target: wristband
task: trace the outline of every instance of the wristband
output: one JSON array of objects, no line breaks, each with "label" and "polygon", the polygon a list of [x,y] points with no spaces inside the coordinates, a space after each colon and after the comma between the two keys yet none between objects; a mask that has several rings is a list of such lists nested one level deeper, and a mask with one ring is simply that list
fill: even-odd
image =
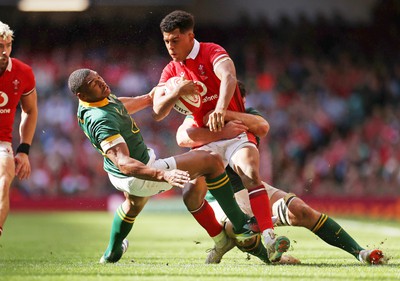
[{"label": "wristband", "polygon": [[1,236],[3,231],[2,227],[0,227],[0,236]]},{"label": "wristband", "polygon": [[28,155],[29,155],[30,145],[26,143],[21,143],[17,148],[16,153],[24,153]]}]

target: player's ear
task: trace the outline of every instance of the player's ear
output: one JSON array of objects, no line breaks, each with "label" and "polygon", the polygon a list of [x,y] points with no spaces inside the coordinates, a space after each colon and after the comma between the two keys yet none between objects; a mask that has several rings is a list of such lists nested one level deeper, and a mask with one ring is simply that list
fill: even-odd
[{"label": "player's ear", "polygon": [[78,98],[79,99],[84,101],[85,99],[85,95],[81,92],[77,92],[76,95]]}]

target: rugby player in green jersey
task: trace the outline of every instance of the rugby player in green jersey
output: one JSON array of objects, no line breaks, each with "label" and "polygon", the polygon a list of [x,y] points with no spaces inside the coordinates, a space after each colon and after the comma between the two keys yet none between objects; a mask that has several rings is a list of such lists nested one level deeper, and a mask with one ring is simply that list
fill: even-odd
[{"label": "rugby player in green jersey", "polygon": [[[204,151],[191,151],[183,154],[161,159],[157,159],[152,149],[146,146],[138,127],[130,115],[152,104],[152,92],[146,95],[130,98],[125,97],[118,98],[112,94],[110,88],[98,73],[89,69],[78,69],[69,76],[68,84],[69,88],[79,100],[77,115],[79,125],[94,146],[104,157],[104,169],[108,174],[110,180],[114,187],[124,193],[126,199],[116,211],[113,222],[108,247],[100,259],[101,263],[117,262],[128,247],[127,236],[132,228],[134,222],[148,200],[150,196],[169,190],[172,186],[183,188],[190,180],[201,176],[205,177],[207,186],[216,199],[223,197],[219,202],[235,228],[242,237],[252,238],[257,235],[250,227],[247,216],[241,210],[234,199],[232,188],[220,156]],[[191,92],[195,91],[196,85],[190,80],[181,83],[179,90]],[[210,219],[218,223],[213,215]]]},{"label": "rugby player in green jersey", "polygon": [[[320,212],[312,208],[301,199],[294,194],[283,191],[263,182],[271,203],[271,212],[275,226],[297,226],[304,227],[312,232],[328,244],[334,246],[347,252],[360,261],[369,264],[385,264],[387,260],[382,251],[378,249],[367,250],[362,247],[334,220],[327,215]],[[178,128],[177,135],[177,139],[179,146],[188,147],[212,140],[215,141],[219,138],[233,137],[230,134],[239,134],[244,127],[251,131],[258,136],[265,136],[260,129],[262,127],[268,127],[264,132],[269,130],[269,124],[256,109],[250,107],[246,109],[246,113],[240,113],[227,111],[226,119],[229,121],[221,132],[213,132],[192,126],[192,122],[191,118],[186,118],[182,125]],[[250,216],[252,216],[252,212],[247,192],[239,176],[228,166],[226,170],[233,186],[236,200],[243,211]],[[236,242],[237,246],[243,251],[256,256],[266,263],[270,263],[265,248],[260,241],[260,237],[253,237],[244,244]],[[231,231],[232,226],[223,211],[210,193],[206,193],[206,199],[213,208],[219,222],[225,226],[225,230],[231,238],[235,238]],[[224,253],[215,248],[208,254],[213,256],[208,258],[208,260],[214,260],[218,257],[217,261],[220,261]],[[282,256],[280,263],[299,263],[298,259],[288,256]],[[239,88],[245,101],[246,90],[243,84],[239,81]],[[204,198],[198,198],[199,202]]]}]

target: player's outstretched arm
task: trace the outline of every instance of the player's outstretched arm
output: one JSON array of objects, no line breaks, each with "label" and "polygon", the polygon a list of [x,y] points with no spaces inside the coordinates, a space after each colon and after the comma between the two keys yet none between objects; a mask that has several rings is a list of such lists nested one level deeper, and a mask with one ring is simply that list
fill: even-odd
[{"label": "player's outstretched arm", "polygon": [[[249,113],[236,112],[228,110],[226,116],[226,120],[229,121],[221,131],[217,132],[213,132],[204,128],[200,128],[195,125],[194,120],[187,117],[177,130],[176,139],[179,146],[184,147],[194,147],[199,146],[216,141],[233,138],[243,132],[248,131],[260,137],[266,136],[269,130],[269,123],[262,116]],[[208,118],[207,114],[204,118]]]},{"label": "player's outstretched arm", "polygon": [[188,172],[176,169],[171,171],[166,171],[154,168],[147,166],[141,162],[129,156],[129,151],[128,146],[124,143],[119,143],[106,151],[107,157],[117,166],[120,171],[126,175],[135,177],[141,179],[155,181],[162,181],[167,182],[173,186],[183,188],[186,183],[190,180],[190,176]]},{"label": "player's outstretched arm", "polygon": [[204,145],[213,142],[224,139],[229,139],[233,138],[249,129],[241,121],[232,121],[228,122],[222,130],[218,132],[213,132],[205,128],[200,128],[195,125],[194,121],[190,118],[186,118],[180,126],[177,131],[176,138],[178,145],[182,147],[188,147],[190,148]]},{"label": "player's outstretched arm", "polygon": [[237,120],[242,122],[248,127],[248,131],[254,134],[259,137],[264,137],[268,134],[270,127],[268,121],[261,116],[259,115],[248,113],[237,112],[228,110],[225,117],[226,121]]},{"label": "player's outstretched arm", "polygon": [[129,114],[133,114],[150,106],[153,104],[153,97],[155,89],[154,87],[149,93],[144,95],[133,97],[119,97],[118,99],[123,103]]}]

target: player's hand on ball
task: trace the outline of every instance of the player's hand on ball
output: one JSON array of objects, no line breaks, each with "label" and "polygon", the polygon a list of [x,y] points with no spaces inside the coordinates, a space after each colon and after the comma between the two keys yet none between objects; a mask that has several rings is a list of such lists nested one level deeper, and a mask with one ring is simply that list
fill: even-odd
[{"label": "player's hand on ball", "polygon": [[206,94],[207,90],[205,85],[199,81],[188,80],[182,77],[175,76],[167,80],[164,87],[164,91],[166,95],[171,97],[176,100],[173,108],[180,113],[186,115],[191,115],[199,110],[202,105],[202,96]]},{"label": "player's hand on ball", "polygon": [[179,83],[177,87],[177,91],[180,97],[183,96],[187,95],[198,94],[197,87],[193,80],[187,80],[183,78],[182,79],[180,83]]},{"label": "player's hand on ball", "polygon": [[153,102],[155,92],[157,87],[153,87],[152,89],[148,94],[150,97]]},{"label": "player's hand on ball", "polygon": [[178,169],[174,169],[174,170],[164,172],[164,179],[171,185],[175,187],[184,188],[184,185],[190,181],[190,175],[187,171],[183,171]]}]

